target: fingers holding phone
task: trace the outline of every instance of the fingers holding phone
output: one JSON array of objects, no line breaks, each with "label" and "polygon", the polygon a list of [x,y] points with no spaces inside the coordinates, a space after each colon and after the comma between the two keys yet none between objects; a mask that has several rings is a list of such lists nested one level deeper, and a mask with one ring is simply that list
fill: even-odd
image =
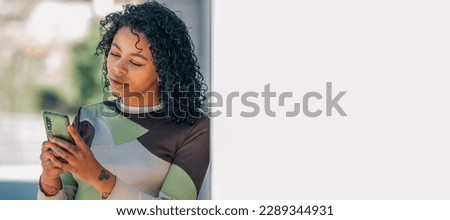
[{"label": "fingers holding phone", "polygon": [[44,141],[42,145],[42,149],[40,157],[41,163],[41,165],[43,169],[43,175],[44,175],[49,178],[59,178],[59,175],[63,173],[64,171],[53,162],[58,161],[60,162],[60,159],[58,159],[56,154],[51,149],[52,145],[54,145],[54,144],[48,141]]},{"label": "fingers holding phone", "polygon": [[63,139],[56,137],[50,137],[49,139],[51,144],[50,149],[59,160],[54,162],[57,166],[62,168],[64,169],[68,164],[73,165],[77,164],[76,158],[78,153],[78,147],[75,145]]},{"label": "fingers holding phone", "polygon": [[62,168],[64,171],[68,171],[76,176],[81,179],[89,179],[92,170],[96,170],[100,165],[94,156],[92,152],[84,141],[79,135],[76,131],[73,126],[68,126],[67,128],[72,138],[75,142],[74,144],[63,139],[58,137],[50,137],[49,139],[52,144],[49,149],[57,156],[67,161],[67,163],[64,163],[56,161],[55,165]]},{"label": "fingers holding phone", "polygon": [[[74,127],[69,124],[69,120],[67,116],[62,114],[51,112],[44,112],[43,116],[48,139],[49,141],[43,143],[41,159],[44,172],[48,172],[51,176],[59,174],[63,172],[70,172],[76,177],[96,187],[105,187],[99,180],[99,175],[103,175],[107,172],[97,160],[88,146],[78,133]],[[109,186],[115,184],[115,177],[111,174],[107,174],[112,176]]]},{"label": "fingers holding phone", "polygon": [[[73,143],[73,141],[70,135],[67,130],[67,126],[71,123],[69,123],[69,117],[66,115],[59,113],[55,112],[45,111],[43,114],[44,123],[47,136],[48,141],[52,137],[58,137]],[[57,159],[64,163],[67,163],[67,161],[56,155]]]},{"label": "fingers holding phone", "polygon": [[60,179],[60,175],[65,171],[62,165],[68,164],[68,161],[61,157],[61,152],[65,150],[59,148],[56,144],[51,142],[50,139],[56,137],[61,138],[72,143],[73,141],[67,130],[67,126],[69,125],[69,119],[67,115],[62,114],[54,112],[45,111],[43,114],[43,118],[48,141],[43,142],[42,146],[40,158],[43,171],[40,180],[40,188],[45,195],[50,196],[55,194],[62,189],[62,184]]},{"label": "fingers holding phone", "polygon": [[55,137],[48,138],[53,145],[49,145],[50,149],[56,155],[67,161],[67,163],[63,163],[59,161],[54,161],[54,165],[61,168],[65,171],[72,173],[77,178],[91,185],[98,190],[102,190],[106,183],[101,178],[106,175],[108,176],[107,180],[112,184],[107,185],[108,187],[115,184],[115,176],[104,168],[97,160],[92,152],[86,143],[81,137],[73,126],[69,125],[67,128],[69,134],[74,142],[69,142],[61,138]]}]

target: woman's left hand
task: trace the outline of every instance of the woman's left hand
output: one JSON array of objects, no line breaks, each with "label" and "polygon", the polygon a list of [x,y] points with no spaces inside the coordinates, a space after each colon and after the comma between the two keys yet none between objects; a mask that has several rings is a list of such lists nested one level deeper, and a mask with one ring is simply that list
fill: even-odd
[{"label": "woman's left hand", "polygon": [[74,141],[74,144],[57,137],[52,137],[48,140],[56,145],[51,147],[54,152],[67,161],[67,163],[56,161],[55,165],[65,171],[70,172],[76,177],[90,184],[101,193],[107,193],[111,191],[115,184],[115,176],[100,165],[94,156],[91,150],[72,125],[70,125],[66,128]]}]

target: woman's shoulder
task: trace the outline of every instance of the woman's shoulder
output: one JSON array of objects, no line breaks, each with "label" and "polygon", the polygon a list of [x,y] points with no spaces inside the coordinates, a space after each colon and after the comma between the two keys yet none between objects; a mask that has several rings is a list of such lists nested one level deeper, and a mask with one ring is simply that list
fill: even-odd
[{"label": "woman's shoulder", "polygon": [[103,115],[106,113],[108,113],[117,112],[117,108],[116,103],[114,100],[112,101],[107,100],[107,101],[100,102],[83,106],[82,106],[79,108],[79,112],[83,110],[84,111],[86,110],[91,112],[97,115]]},{"label": "woman's shoulder", "polygon": [[210,118],[204,115],[197,119],[197,120],[194,124],[190,125],[186,125],[186,130],[190,131],[187,133],[191,133],[206,132],[204,131],[208,132],[210,127]]},{"label": "woman's shoulder", "polygon": [[89,115],[93,115],[91,114],[101,117],[108,117],[117,116],[118,112],[117,107],[114,101],[103,101],[105,102],[100,102],[88,105],[82,106],[78,108],[78,116],[87,114]]},{"label": "woman's shoulder", "polygon": [[92,109],[96,109],[101,108],[99,109],[106,108],[112,108],[116,107],[117,103],[116,105],[117,101],[115,100],[105,100],[107,101],[98,102],[82,106],[80,108]]},{"label": "woman's shoulder", "polygon": [[163,126],[161,127],[165,127],[166,131],[168,131],[187,135],[195,133],[200,133],[209,131],[210,123],[210,119],[206,116],[202,116],[196,120],[193,124],[189,124],[185,122],[179,123],[172,122],[166,119],[164,120],[165,122]]},{"label": "woman's shoulder", "polygon": [[196,125],[198,127],[209,128],[210,122],[210,118],[206,116],[202,116],[202,117],[198,119],[198,121],[193,124]]}]

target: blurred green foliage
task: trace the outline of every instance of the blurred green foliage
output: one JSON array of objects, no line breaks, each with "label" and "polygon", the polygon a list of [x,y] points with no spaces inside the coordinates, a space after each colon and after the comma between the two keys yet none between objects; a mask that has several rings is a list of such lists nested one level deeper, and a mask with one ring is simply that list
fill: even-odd
[{"label": "blurred green foliage", "polygon": [[103,58],[94,55],[97,44],[100,39],[100,36],[98,28],[98,22],[95,22],[92,26],[90,34],[85,40],[74,45],[72,51],[73,67],[72,74],[74,85],[78,91],[76,102],[75,100],[76,105],[81,106],[92,104],[96,102],[101,102],[103,91],[101,67],[102,67]]},{"label": "blurred green foliage", "polygon": [[3,57],[0,63],[0,107],[0,111],[21,112],[35,112],[35,107],[38,101],[35,99],[36,89],[36,82],[43,69],[43,60],[38,57],[29,57],[19,51],[15,51],[11,56]]},{"label": "blurred green foliage", "polygon": [[98,57],[94,55],[97,44],[100,38],[98,27],[98,21],[96,18],[92,23],[90,32],[86,38],[69,46],[69,47],[63,50],[65,53],[62,65],[56,73],[48,73],[45,67],[46,59],[54,48],[44,49],[42,53],[35,53],[36,48],[17,50],[10,56],[5,57],[1,57],[0,62],[0,101],[0,111],[9,112],[16,112],[40,114],[44,110],[50,110],[62,112],[72,115],[76,113],[77,109],[81,106],[87,105],[102,101],[103,90],[101,69],[103,60],[103,57]]}]

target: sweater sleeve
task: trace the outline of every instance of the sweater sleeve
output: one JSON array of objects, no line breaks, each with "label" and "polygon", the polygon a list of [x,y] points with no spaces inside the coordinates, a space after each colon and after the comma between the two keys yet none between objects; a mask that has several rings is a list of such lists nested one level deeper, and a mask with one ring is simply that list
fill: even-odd
[{"label": "sweater sleeve", "polygon": [[66,172],[66,173],[61,174],[60,178],[61,178],[62,183],[63,187],[58,193],[52,196],[46,196],[42,191],[40,187],[38,187],[38,195],[37,199],[40,200],[73,200],[75,197],[76,192],[77,188],[77,184],[71,173]]}]

